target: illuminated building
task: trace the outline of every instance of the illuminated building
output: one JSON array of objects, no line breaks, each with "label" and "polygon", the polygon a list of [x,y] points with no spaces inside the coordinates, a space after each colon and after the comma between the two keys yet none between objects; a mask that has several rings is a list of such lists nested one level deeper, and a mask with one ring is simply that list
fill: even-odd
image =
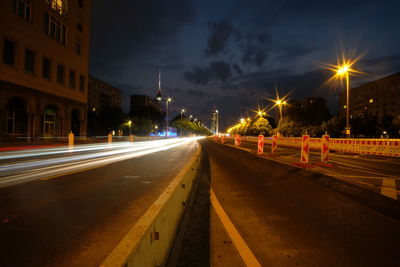
[{"label": "illuminated building", "polygon": [[[382,78],[377,80],[366,83],[360,86],[356,87],[350,89],[350,104],[349,102],[350,110],[350,118],[360,117],[366,114],[377,116],[378,119],[382,119],[384,115],[389,115],[393,117],[393,122],[396,124],[400,124],[400,72]],[[346,114],[346,96],[345,92],[342,92],[339,97],[339,117],[344,118]]]},{"label": "illuminated building", "polygon": [[212,110],[211,111],[211,132],[215,134],[217,134],[219,129],[218,130],[219,126],[219,117],[218,119],[219,115],[218,112],[219,112],[215,106],[214,106]]},{"label": "illuminated building", "polygon": [[0,6],[0,140],[33,140],[39,137],[50,137],[65,136],[71,131],[78,135],[86,135],[88,65],[89,51],[90,17],[91,1],[43,0],[1,0]]}]

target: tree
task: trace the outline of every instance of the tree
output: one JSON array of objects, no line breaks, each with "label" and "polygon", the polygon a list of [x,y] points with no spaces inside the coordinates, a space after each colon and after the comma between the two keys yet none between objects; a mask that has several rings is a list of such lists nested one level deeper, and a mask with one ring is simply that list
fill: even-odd
[{"label": "tree", "polygon": [[113,130],[118,130],[124,122],[124,121],[128,120],[128,115],[123,112],[120,108],[106,107],[105,109],[101,110],[96,118],[95,118],[97,126],[95,130],[93,131],[99,134],[107,134],[111,132]]},{"label": "tree", "polygon": [[252,123],[250,125],[248,128],[247,133],[248,135],[252,135],[256,136],[261,134],[264,135],[270,135],[271,131],[272,133],[272,128],[269,123],[268,120],[262,117],[260,117]]},{"label": "tree", "polygon": [[137,116],[133,118],[132,126],[133,130],[136,135],[147,135],[152,132],[153,132],[155,126],[152,120],[146,119],[145,117],[141,117]]}]

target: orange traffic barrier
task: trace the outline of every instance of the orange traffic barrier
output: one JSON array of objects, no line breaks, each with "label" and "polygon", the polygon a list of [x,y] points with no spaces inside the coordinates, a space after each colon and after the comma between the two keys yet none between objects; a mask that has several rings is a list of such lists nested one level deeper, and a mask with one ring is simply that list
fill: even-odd
[{"label": "orange traffic barrier", "polygon": [[73,131],[71,131],[68,136],[68,149],[71,150],[73,149],[74,145],[74,134],[71,132]]},{"label": "orange traffic barrier", "polygon": [[221,138],[221,143],[224,144],[225,144],[225,135],[222,135]]},{"label": "orange traffic barrier", "polygon": [[326,134],[322,136],[321,154],[321,162],[328,162],[329,160],[329,148],[330,136]]},{"label": "orange traffic barrier", "polygon": [[264,144],[264,137],[263,135],[259,135],[258,138],[258,147],[257,154],[261,155],[263,154]]},{"label": "orange traffic barrier", "polygon": [[301,155],[300,159],[300,163],[304,164],[309,162],[309,158],[310,142],[310,136],[308,135],[303,135],[302,138]]},{"label": "orange traffic barrier", "polygon": [[278,144],[278,135],[273,135],[272,138],[271,153],[271,155],[275,155],[276,153],[277,148]]},{"label": "orange traffic barrier", "polygon": [[235,137],[235,146],[240,146],[241,142],[241,136],[238,134],[236,134]]}]

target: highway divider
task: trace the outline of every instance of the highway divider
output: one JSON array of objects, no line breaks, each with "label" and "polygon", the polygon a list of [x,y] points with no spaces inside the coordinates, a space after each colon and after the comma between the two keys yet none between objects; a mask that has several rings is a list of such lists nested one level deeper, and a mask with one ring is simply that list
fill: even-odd
[{"label": "highway divider", "polygon": [[112,267],[119,266],[123,267],[134,266],[146,267],[163,266],[166,261],[173,243],[193,185],[201,167],[201,146],[197,144],[198,150],[181,171],[173,180],[122,240],[107,257],[100,266],[103,267]]}]

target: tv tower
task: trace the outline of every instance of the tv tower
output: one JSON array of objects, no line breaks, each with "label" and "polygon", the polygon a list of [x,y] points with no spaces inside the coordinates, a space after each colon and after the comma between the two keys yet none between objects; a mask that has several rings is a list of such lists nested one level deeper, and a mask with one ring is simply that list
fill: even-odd
[{"label": "tv tower", "polygon": [[159,67],[158,83],[158,88],[156,98],[156,100],[160,103],[162,99],[161,90],[161,70]]}]

